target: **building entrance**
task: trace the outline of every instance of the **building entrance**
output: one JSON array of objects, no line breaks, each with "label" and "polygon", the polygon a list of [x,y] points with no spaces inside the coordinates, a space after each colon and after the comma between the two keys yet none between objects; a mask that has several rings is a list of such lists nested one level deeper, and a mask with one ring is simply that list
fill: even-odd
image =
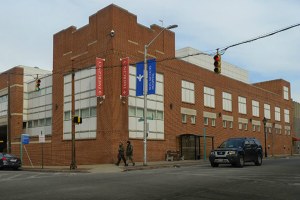
[{"label": "building entrance", "polygon": [[7,150],[7,126],[0,126],[0,152],[6,152]]},{"label": "building entrance", "polygon": [[211,136],[207,136],[204,138],[205,137],[201,135],[189,134],[182,134],[184,135],[180,135],[180,140],[179,138],[180,144],[181,157],[182,156],[184,156],[184,159],[187,160],[196,160],[203,159],[205,154],[206,156],[208,156],[212,148],[213,150],[213,142],[214,144],[213,137]]}]

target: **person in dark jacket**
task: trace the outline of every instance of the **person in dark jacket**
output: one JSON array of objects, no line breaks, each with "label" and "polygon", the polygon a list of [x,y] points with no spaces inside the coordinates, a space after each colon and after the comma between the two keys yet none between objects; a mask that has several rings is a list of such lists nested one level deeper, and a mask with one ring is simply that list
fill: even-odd
[{"label": "person in dark jacket", "polygon": [[124,147],[122,142],[119,143],[118,154],[118,163],[117,161],[116,165],[119,166],[121,159],[122,159],[125,164],[125,166],[127,166],[126,161],[124,154]]},{"label": "person in dark jacket", "polygon": [[132,163],[134,167],[135,165],[135,164],[133,160],[133,147],[130,141],[127,141],[126,154],[126,158],[128,162],[127,165],[128,166],[130,160]]}]

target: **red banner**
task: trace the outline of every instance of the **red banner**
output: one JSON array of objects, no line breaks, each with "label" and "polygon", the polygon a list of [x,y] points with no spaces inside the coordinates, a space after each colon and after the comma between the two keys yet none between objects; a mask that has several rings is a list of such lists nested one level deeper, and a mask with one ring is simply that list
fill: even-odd
[{"label": "red banner", "polygon": [[104,71],[103,69],[104,59],[98,58],[96,58],[96,95],[97,97],[101,97],[104,96],[104,92],[103,81],[104,83],[103,79],[104,75],[103,73]]},{"label": "red banner", "polygon": [[128,96],[129,94],[129,58],[127,57],[122,59],[121,58],[122,68],[122,91],[121,96]]}]

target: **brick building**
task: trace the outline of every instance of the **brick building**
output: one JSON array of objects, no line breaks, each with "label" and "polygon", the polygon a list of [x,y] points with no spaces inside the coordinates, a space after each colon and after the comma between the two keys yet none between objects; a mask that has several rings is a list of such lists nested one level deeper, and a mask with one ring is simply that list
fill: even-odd
[{"label": "brick building", "polygon": [[[154,24],[149,28],[137,23],[137,16],[115,5],[111,5],[90,16],[88,25],[78,29],[72,26],[54,34],[53,49],[52,102],[52,125],[51,129],[52,133],[47,135],[45,149],[46,164],[70,164],[71,160],[72,84],[72,73],[74,73],[74,80],[75,112],[83,118],[83,123],[76,126],[76,159],[78,164],[107,163],[115,163],[119,141],[131,140],[134,147],[134,157],[136,161],[143,161],[143,122],[139,119],[143,116],[144,98],[135,96],[136,86],[136,70],[135,63],[143,61],[144,57],[144,45],[149,43],[163,28]],[[187,159],[199,159],[209,154],[210,150],[221,143],[225,139],[231,137],[256,137],[264,144],[264,127],[267,133],[266,142],[269,155],[291,154],[292,148],[292,142],[293,106],[290,94],[290,83],[284,80],[276,80],[253,84],[248,83],[219,74],[193,63],[175,58],[175,33],[166,29],[151,45],[148,49],[148,58],[157,58],[156,94],[148,96],[147,106],[149,116],[153,117],[149,121],[149,132],[147,146],[147,157],[149,161],[164,160],[166,150],[177,150]],[[96,68],[95,57],[104,58],[104,90],[105,98],[96,97],[95,90]],[[121,59],[129,56],[130,63],[129,72],[129,97],[121,97]],[[27,145],[34,163],[40,164],[40,145],[37,141],[38,129],[37,129],[30,134],[34,142]],[[12,133],[16,138],[24,130],[28,129],[29,119],[24,128],[16,130]],[[7,88],[5,80],[1,79],[0,92]],[[16,141],[12,146],[14,152],[18,153],[19,145]],[[263,117],[268,119],[265,128],[262,122]],[[22,104],[19,110],[15,113],[22,113]]]}]

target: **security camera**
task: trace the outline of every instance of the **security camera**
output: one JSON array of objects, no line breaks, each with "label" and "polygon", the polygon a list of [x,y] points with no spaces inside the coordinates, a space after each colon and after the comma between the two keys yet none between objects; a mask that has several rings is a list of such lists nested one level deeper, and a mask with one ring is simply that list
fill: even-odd
[{"label": "security camera", "polygon": [[115,31],[113,30],[111,30],[110,35],[112,37],[116,36],[115,35]]}]

